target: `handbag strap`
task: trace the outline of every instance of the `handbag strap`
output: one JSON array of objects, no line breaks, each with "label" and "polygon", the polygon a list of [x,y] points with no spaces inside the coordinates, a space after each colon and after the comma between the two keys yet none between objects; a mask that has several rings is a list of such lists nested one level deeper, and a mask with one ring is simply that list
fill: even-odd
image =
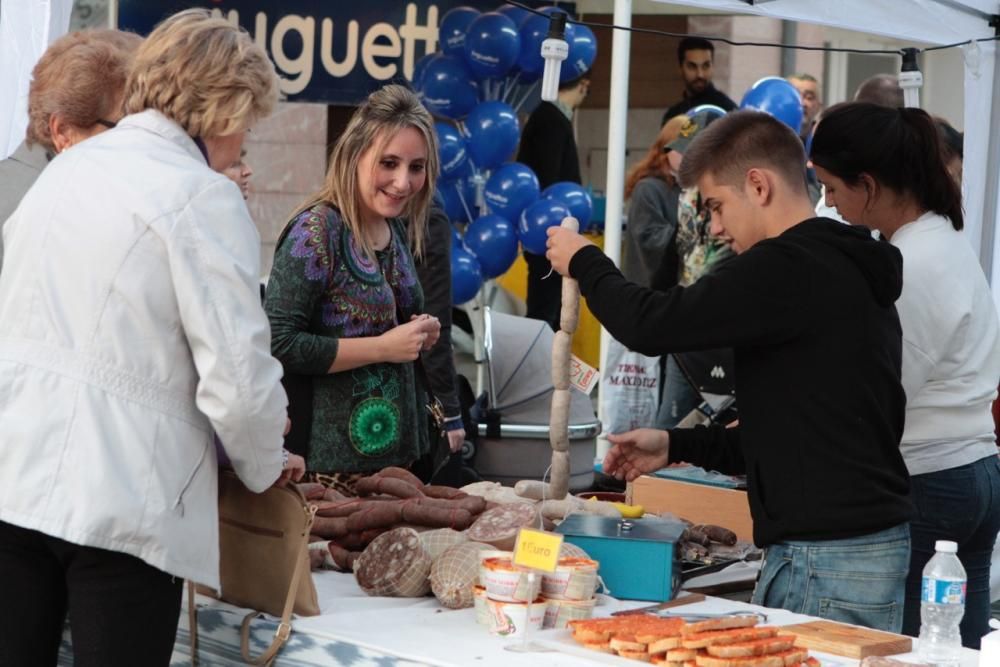
[{"label": "handbag strap", "polygon": [[[249,633],[251,621],[265,614],[257,611],[251,612],[245,616],[241,624],[241,655],[246,663],[258,667],[270,665],[280,650],[290,637],[291,629],[290,622],[299,585],[304,569],[304,564],[309,562],[308,558],[298,557],[296,561],[279,624],[272,642],[266,651],[256,658],[252,657],[249,646]],[[197,666],[199,662],[197,613],[195,599],[196,592],[194,582],[188,579],[188,607],[191,659],[192,665]],[[314,505],[310,505],[308,518],[300,544],[299,553],[307,552],[311,528],[318,508]]]},{"label": "handbag strap", "polygon": [[[290,637],[291,629],[290,623],[300,579],[309,559],[300,557],[296,561],[280,621],[271,645],[257,659],[251,656],[249,644],[249,635],[250,625],[253,619],[263,616],[262,612],[254,611],[245,616],[241,625],[241,655],[246,663],[255,666],[266,666],[271,664],[277,654]],[[299,553],[304,555],[307,551],[311,527],[318,507],[314,505],[309,505],[309,517],[303,532],[300,544]]]}]

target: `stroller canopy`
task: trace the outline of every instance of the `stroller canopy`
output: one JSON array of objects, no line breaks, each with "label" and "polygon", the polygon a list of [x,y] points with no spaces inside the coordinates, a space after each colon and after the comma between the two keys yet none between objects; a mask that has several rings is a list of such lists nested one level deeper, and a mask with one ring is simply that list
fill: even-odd
[{"label": "stroller canopy", "polygon": [[[548,426],[552,391],[551,374],[551,358],[554,335],[548,324],[542,321],[486,310],[485,317],[485,338],[490,408],[501,414],[501,423]],[[590,398],[578,390],[571,390],[571,405],[569,422],[571,426],[591,425],[597,421]]]}]

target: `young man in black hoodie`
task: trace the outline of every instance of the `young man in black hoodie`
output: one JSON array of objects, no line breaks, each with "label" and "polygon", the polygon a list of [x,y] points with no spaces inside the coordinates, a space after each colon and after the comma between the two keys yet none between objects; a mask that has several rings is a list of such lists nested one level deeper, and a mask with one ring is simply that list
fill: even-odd
[{"label": "young man in black hoodie", "polygon": [[605,471],[628,481],[678,460],[733,474],[746,474],[756,543],[768,549],[754,598],[754,603],[899,632],[909,545],[908,476],[899,451],[906,400],[900,383],[901,331],[894,304],[901,291],[902,257],[890,244],[872,240],[867,230],[815,217],[806,191],[804,148],[795,133],[766,114],[744,110],[725,116],[700,134],[686,153],[680,176],[684,185],[697,185],[712,216],[712,232],[730,238],[738,256],[690,287],[658,292],[629,283],[599,249],[563,229],[550,230],[548,257],[557,271],[577,279],[592,311],[613,336],[629,348],[648,355],[727,346],[734,347],[740,414],[739,427],[660,431],[645,429],[609,436],[613,446],[605,461]]}]

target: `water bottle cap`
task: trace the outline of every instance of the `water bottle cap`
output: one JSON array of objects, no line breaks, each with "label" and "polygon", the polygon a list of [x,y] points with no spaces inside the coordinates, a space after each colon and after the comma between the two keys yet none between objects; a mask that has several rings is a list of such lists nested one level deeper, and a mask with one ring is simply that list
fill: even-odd
[{"label": "water bottle cap", "polygon": [[942,540],[938,540],[935,544],[935,549],[937,552],[950,553],[957,553],[958,548],[956,542],[952,541]]}]

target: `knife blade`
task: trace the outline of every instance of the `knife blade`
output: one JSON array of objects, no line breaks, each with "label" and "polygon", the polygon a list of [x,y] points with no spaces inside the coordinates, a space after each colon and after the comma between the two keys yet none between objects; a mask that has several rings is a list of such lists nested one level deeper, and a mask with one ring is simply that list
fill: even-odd
[{"label": "knife blade", "polygon": [[625,610],[614,612],[610,616],[622,616],[653,613],[666,609],[684,605],[691,604],[705,600],[705,595],[698,593],[693,593],[663,603],[629,610]]}]

